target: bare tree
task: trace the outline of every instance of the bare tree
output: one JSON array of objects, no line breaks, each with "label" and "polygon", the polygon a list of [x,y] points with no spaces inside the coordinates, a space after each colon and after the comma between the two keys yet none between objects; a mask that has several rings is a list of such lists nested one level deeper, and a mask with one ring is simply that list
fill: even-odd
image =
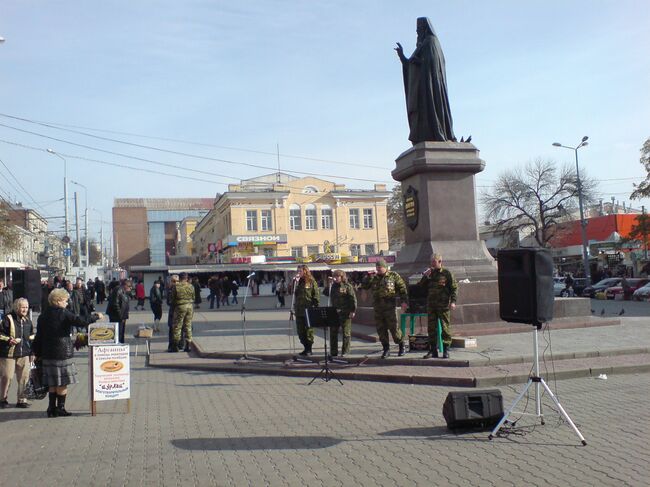
[{"label": "bare tree", "polygon": [[0,202],[0,250],[4,252],[10,252],[17,249],[20,245],[20,236],[15,226],[11,221],[8,211],[5,205]]},{"label": "bare tree", "polygon": [[389,246],[391,249],[395,248],[399,248],[403,246],[405,242],[405,218],[403,206],[403,201],[401,184],[398,184],[393,187],[391,195],[388,202],[388,209],[387,213],[388,223],[388,232]]},{"label": "bare tree", "polygon": [[[527,232],[532,236],[540,247],[548,247],[551,239],[556,235],[558,223],[568,220],[578,205],[578,187],[575,169],[568,165],[558,168],[554,162],[538,159],[522,167],[502,173],[497,180],[492,190],[484,192],[481,198],[488,220],[496,223],[498,229],[510,232]],[[583,204],[588,205],[594,201],[596,183],[581,173]]]},{"label": "bare tree", "polygon": [[629,198],[634,199],[639,199],[643,198],[650,197],[650,137],[644,143],[640,151],[641,153],[640,162],[644,167],[647,173],[645,180],[637,185],[635,183],[635,189]]}]

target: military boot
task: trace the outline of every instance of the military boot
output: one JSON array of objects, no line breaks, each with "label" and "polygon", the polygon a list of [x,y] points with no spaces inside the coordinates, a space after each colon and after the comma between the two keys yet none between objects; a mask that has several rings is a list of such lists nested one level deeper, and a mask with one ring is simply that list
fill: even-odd
[{"label": "military boot", "polygon": [[449,358],[449,354],[448,350],[449,346],[447,345],[443,345],[443,358]]},{"label": "military boot", "polygon": [[390,346],[388,343],[384,343],[383,346],[383,352],[381,358],[384,359],[388,358],[390,355]]},{"label": "military boot", "polygon": [[398,356],[403,356],[405,353],[405,348],[404,341],[403,341],[399,343]]},{"label": "military boot", "polygon": [[308,346],[307,344],[303,344],[304,349],[303,350],[303,351],[298,354],[301,356],[307,356],[308,354]]},{"label": "military boot", "polygon": [[312,354],[312,348],[313,344],[312,343],[308,343],[306,347],[306,354],[307,356],[311,356]]},{"label": "military boot", "polygon": [[439,357],[438,353],[438,349],[436,345],[434,344],[430,344],[429,350],[427,354],[422,357],[424,359],[434,358],[438,358]]}]

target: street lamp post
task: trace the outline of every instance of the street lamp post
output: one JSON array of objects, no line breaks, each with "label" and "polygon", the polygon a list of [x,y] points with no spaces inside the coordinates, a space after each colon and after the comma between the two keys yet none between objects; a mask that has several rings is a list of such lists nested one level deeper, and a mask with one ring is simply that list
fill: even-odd
[{"label": "street lamp post", "polygon": [[103,215],[101,211],[95,208],[89,208],[87,209],[98,213],[100,217],[100,246],[99,244],[100,252],[100,266],[104,268],[104,254],[105,256],[104,247],[103,226],[104,222],[103,219]]},{"label": "street lamp post", "polygon": [[69,229],[68,206],[68,199],[67,176],[67,162],[65,158],[52,149],[48,147],[47,152],[58,157],[63,161],[64,165],[64,227],[65,235],[64,237],[67,242],[65,242],[66,255],[65,258],[65,270],[67,275],[70,269],[71,265],[70,249],[69,240]]},{"label": "street lamp post", "polygon": [[586,226],[587,228],[587,222],[584,216],[583,202],[582,185],[579,172],[578,151],[580,148],[588,145],[588,136],[584,136],[579,144],[575,147],[565,146],[558,142],[554,142],[552,146],[566,148],[574,151],[575,156],[578,197],[581,228],[582,250],[583,265],[586,279],[586,286],[591,286],[591,277],[588,254],[588,244]]},{"label": "street lamp post", "polygon": [[88,239],[89,231],[88,224],[89,226],[88,219],[88,210],[87,187],[84,185],[75,181],[71,180],[71,184],[72,183],[83,188],[84,189],[85,207],[84,219],[85,221],[85,248],[86,262],[86,266],[90,266],[89,255],[89,244]]}]

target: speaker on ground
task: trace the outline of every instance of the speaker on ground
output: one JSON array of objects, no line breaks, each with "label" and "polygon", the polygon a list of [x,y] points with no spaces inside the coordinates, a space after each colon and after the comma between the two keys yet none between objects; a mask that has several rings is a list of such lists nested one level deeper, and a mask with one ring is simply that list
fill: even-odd
[{"label": "speaker on ground", "polygon": [[464,391],[453,391],[448,394],[443,406],[443,416],[449,429],[476,428],[491,429],[499,422],[503,415],[503,402],[500,390],[494,389],[495,390],[475,391],[468,392]]}]

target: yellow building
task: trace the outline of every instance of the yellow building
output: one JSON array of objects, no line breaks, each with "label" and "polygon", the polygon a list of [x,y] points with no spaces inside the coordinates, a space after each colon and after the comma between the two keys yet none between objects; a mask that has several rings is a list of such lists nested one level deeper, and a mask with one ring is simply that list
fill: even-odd
[{"label": "yellow building", "polygon": [[375,255],[388,252],[387,205],[389,194],[384,184],[376,184],[373,190],[360,190],[348,189],[343,185],[312,177],[297,178],[283,173],[277,173],[242,181],[237,185],[229,185],[228,190],[217,198],[213,208],[198,224],[192,235],[193,251],[201,263],[234,263],[257,262],[293,256],[297,260],[353,260],[357,257]]}]

